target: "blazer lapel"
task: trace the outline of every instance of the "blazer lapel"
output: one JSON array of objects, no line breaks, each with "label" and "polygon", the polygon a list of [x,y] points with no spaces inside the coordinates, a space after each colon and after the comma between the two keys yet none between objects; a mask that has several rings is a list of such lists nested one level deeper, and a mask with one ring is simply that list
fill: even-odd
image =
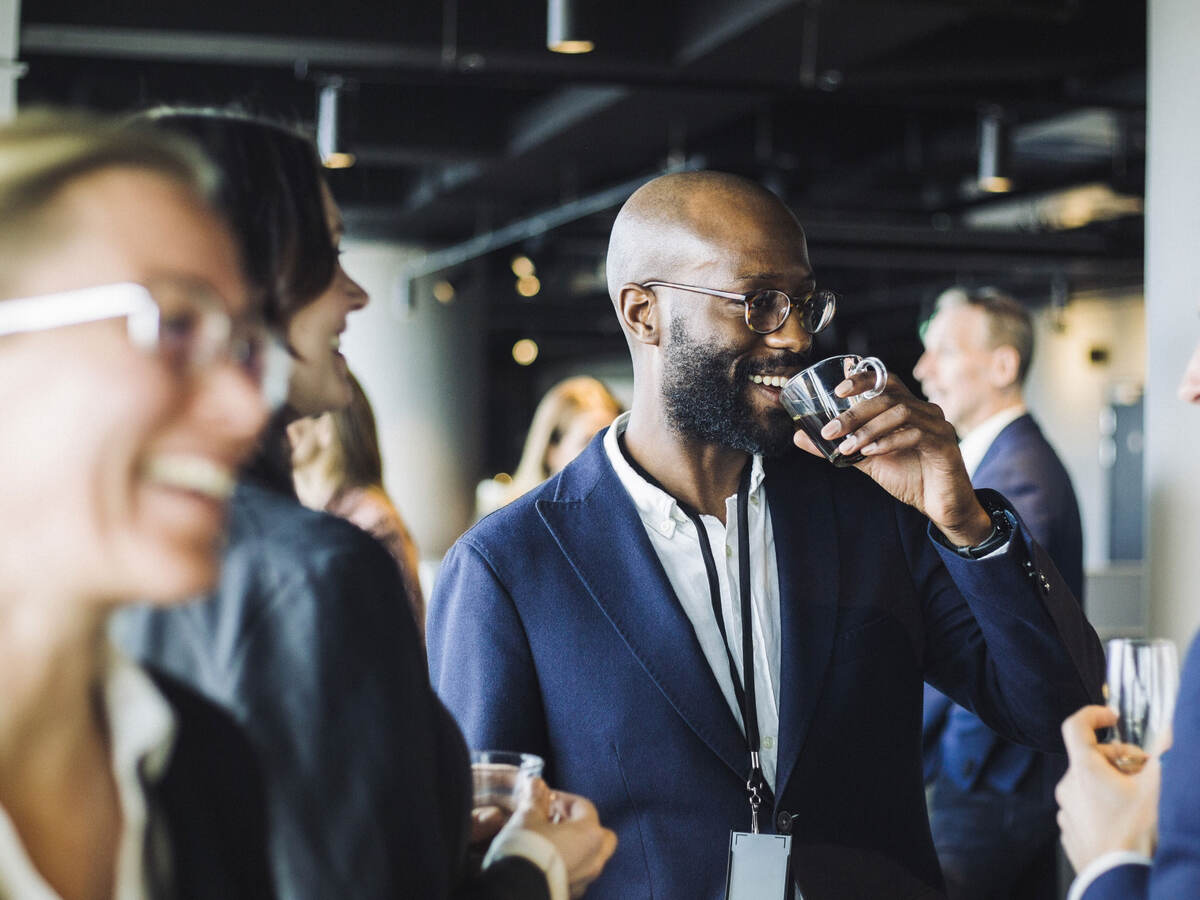
[{"label": "blazer lapel", "polygon": [[554,499],[536,503],[540,516],[585,587],[651,679],[685,722],[739,777],[745,777],[749,761],[744,738],[695,637],[693,626],[683,611],[633,505],[606,457],[599,437],[565,473]]},{"label": "blazer lapel", "polygon": [[837,622],[839,575],[838,541],[831,478],[826,463],[806,459],[768,462],[765,482],[779,574],[781,626],[780,725],[775,795],[782,796],[805,740],[823,686],[824,676],[831,654]]}]

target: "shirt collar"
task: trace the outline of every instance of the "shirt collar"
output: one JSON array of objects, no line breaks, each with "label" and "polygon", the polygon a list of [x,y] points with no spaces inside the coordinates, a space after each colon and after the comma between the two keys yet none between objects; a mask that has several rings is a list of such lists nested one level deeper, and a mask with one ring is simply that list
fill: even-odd
[{"label": "shirt collar", "polygon": [[[678,526],[690,521],[676,500],[660,488],[648,482],[636,472],[622,453],[618,440],[627,428],[631,413],[627,410],[613,422],[604,436],[604,449],[615,472],[626,490],[645,525],[669,539],[673,536]],[[752,499],[759,494],[765,475],[761,454],[755,454],[752,461],[750,495]]]},{"label": "shirt collar", "polygon": [[960,442],[959,447],[970,478],[975,472],[994,441],[1007,426],[1027,412],[1025,404],[1019,403],[992,415],[966,434]]},{"label": "shirt collar", "polygon": [[170,757],[176,731],[175,716],[169,704],[147,674],[110,643],[108,651],[108,672],[104,687],[105,702],[112,745],[114,772],[121,778],[139,773],[152,784],[162,777]]}]

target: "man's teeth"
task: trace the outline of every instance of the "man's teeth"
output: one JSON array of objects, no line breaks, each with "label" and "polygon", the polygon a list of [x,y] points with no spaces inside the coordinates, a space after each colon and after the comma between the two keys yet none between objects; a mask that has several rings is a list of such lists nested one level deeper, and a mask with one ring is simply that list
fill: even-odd
[{"label": "man's teeth", "polygon": [[753,383],[762,384],[771,387],[782,388],[789,379],[785,376],[761,375],[750,375],[750,379]]},{"label": "man's teeth", "polygon": [[147,479],[156,484],[185,490],[224,501],[232,495],[236,482],[233,473],[225,466],[203,457],[187,455],[164,455],[151,458],[146,464],[144,474]]}]

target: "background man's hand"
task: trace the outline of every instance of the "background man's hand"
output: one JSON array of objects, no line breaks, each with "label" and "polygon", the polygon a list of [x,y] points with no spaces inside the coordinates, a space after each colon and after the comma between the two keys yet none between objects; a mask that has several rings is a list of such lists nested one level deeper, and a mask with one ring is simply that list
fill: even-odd
[{"label": "background man's hand", "polygon": [[1098,743],[1095,730],[1116,724],[1117,716],[1111,709],[1101,706],[1086,706],[1063,722],[1062,732],[1070,762],[1068,771],[1056,788],[1056,798],[1060,807],[1058,818],[1064,848],[1077,873],[1105,853],[1125,850],[1152,856],[1157,838],[1157,812],[1161,779],[1161,768],[1157,757],[1148,757],[1139,772],[1128,774],[1116,768],[1116,759],[1139,752],[1127,745]]},{"label": "background man's hand", "polygon": [[[983,541],[993,529],[990,518],[976,498],[958,447],[958,437],[938,406],[918,399],[894,374],[890,374],[882,394],[860,402],[827,425],[822,433],[825,438],[844,438],[840,450],[847,455],[862,451],[867,457],[856,465],[892,495],[924,513],[954,545],[974,545]],[[838,386],[835,393],[843,397],[862,393],[874,385],[874,374],[867,372],[849,378]],[[798,430],[794,439],[798,447],[816,455],[821,454],[803,431]]]},{"label": "background man's hand", "polygon": [[541,835],[555,845],[565,865],[571,896],[580,898],[586,889],[600,874],[616,848],[617,840],[615,833],[601,825],[594,805],[584,797],[560,791],[551,792],[542,779],[535,779],[528,797],[519,805],[510,822],[511,826],[527,829]]}]

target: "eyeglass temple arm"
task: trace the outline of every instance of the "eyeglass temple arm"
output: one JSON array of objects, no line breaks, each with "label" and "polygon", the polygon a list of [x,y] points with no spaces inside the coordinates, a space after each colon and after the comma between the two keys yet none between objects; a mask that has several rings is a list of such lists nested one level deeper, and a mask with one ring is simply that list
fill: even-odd
[{"label": "eyeglass temple arm", "polygon": [[126,282],[28,298],[0,300],[0,336],[31,332],[127,316],[130,338],[141,346],[153,343],[158,333],[159,309],[144,285]]},{"label": "eyeglass temple arm", "polygon": [[736,293],[675,283],[656,281],[652,281],[643,283],[643,287],[663,286],[695,293],[719,297],[734,300],[745,301],[747,296],[745,293]]}]

